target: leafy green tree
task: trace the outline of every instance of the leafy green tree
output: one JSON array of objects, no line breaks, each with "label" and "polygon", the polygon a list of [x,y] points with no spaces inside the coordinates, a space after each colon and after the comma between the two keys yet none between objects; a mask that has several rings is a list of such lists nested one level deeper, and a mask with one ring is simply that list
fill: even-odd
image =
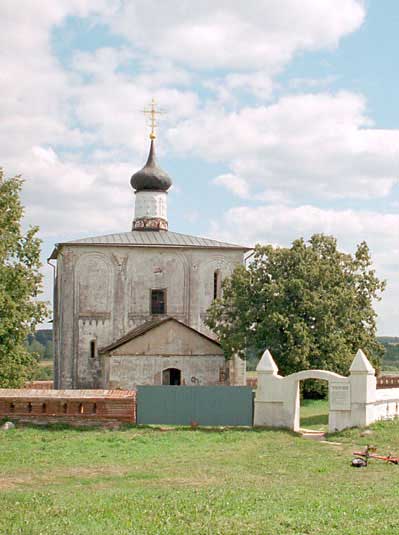
[{"label": "leafy green tree", "polygon": [[307,243],[302,239],[295,240],[290,248],[257,245],[248,267],[240,266],[223,282],[223,296],[212,303],[207,316],[207,325],[218,335],[219,340],[228,356],[236,353],[245,358],[255,352],[259,355],[268,347],[283,375],[304,369],[325,369],[346,375],[357,349],[362,348],[377,367],[385,349],[376,339],[376,314],[373,308],[373,302],[378,299],[386,284],[377,278],[372,266],[369,250],[365,241],[358,246],[354,256],[338,251],[334,237],[316,234]]},{"label": "leafy green tree", "polygon": [[50,341],[46,344],[45,349],[45,350],[43,358],[45,360],[53,360],[54,356],[54,346],[52,341]]},{"label": "leafy green tree", "polygon": [[27,336],[34,332],[36,326],[44,320],[47,314],[46,304],[36,299],[41,289],[42,276],[40,272],[40,246],[41,242],[37,236],[38,227],[31,227],[24,233],[21,228],[21,222],[23,215],[23,209],[20,199],[20,193],[22,186],[22,181],[20,177],[6,179],[0,168],[0,387],[9,388],[22,386],[24,382],[32,377],[37,363],[37,358],[27,350],[26,343]]},{"label": "leafy green tree", "polygon": [[38,358],[36,359],[41,360],[44,358],[46,349],[39,341],[34,338],[27,346],[27,349],[29,353],[33,354]]}]

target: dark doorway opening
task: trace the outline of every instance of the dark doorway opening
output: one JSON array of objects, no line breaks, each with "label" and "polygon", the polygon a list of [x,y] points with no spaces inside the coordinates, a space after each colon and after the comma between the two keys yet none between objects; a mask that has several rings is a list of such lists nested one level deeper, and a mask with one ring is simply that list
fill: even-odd
[{"label": "dark doorway opening", "polygon": [[163,385],[181,385],[181,370],[174,368],[169,368],[163,371],[162,382]]}]

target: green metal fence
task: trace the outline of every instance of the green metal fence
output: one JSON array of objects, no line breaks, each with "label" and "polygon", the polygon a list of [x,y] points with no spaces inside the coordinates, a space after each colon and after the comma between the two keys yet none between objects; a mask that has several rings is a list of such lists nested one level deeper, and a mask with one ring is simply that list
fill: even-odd
[{"label": "green metal fence", "polygon": [[204,426],[253,426],[253,399],[251,387],[205,386],[138,386],[137,391],[137,424],[159,424],[190,425],[194,423]]}]

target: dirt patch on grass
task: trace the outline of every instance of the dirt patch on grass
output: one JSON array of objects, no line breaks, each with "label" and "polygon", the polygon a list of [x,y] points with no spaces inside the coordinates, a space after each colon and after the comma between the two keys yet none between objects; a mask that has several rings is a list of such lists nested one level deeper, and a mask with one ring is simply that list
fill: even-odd
[{"label": "dirt patch on grass", "polygon": [[120,477],[134,472],[131,467],[115,466],[108,466],[106,467],[72,467],[64,470],[58,469],[52,469],[51,472],[44,472],[32,474],[24,474],[5,476],[0,477],[0,490],[8,490],[22,486],[32,486],[36,487],[42,485],[52,484],[60,482],[61,483],[67,479],[75,479],[79,478],[84,479],[107,477]]},{"label": "dirt patch on grass", "polygon": [[10,490],[20,485],[22,485],[31,484],[33,481],[33,477],[26,476],[16,477],[6,477],[2,476],[0,479],[0,491],[5,490]]},{"label": "dirt patch on grass", "polygon": [[164,478],[157,473],[152,471],[150,467],[142,465],[135,467],[130,466],[128,467],[116,465],[117,466],[95,467],[77,467],[69,468],[65,470],[57,469],[47,473],[23,474],[6,476],[0,477],[0,491],[6,491],[21,488],[34,487],[36,490],[42,486],[70,483],[77,482],[75,483],[93,484],[97,488],[108,487],[114,484],[114,478],[126,478],[126,482],[140,481],[140,485],[203,487],[202,486],[216,485],[223,482],[216,476],[210,476],[204,473],[202,474],[195,473],[184,475],[178,475]]}]

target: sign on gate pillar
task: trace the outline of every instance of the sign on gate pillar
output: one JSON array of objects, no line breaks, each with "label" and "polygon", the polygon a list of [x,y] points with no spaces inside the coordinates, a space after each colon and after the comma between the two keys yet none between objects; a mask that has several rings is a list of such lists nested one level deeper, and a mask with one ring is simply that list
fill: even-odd
[{"label": "sign on gate pillar", "polygon": [[333,382],[329,381],[329,406],[330,410],[351,410],[351,405],[350,384],[342,382]]}]

